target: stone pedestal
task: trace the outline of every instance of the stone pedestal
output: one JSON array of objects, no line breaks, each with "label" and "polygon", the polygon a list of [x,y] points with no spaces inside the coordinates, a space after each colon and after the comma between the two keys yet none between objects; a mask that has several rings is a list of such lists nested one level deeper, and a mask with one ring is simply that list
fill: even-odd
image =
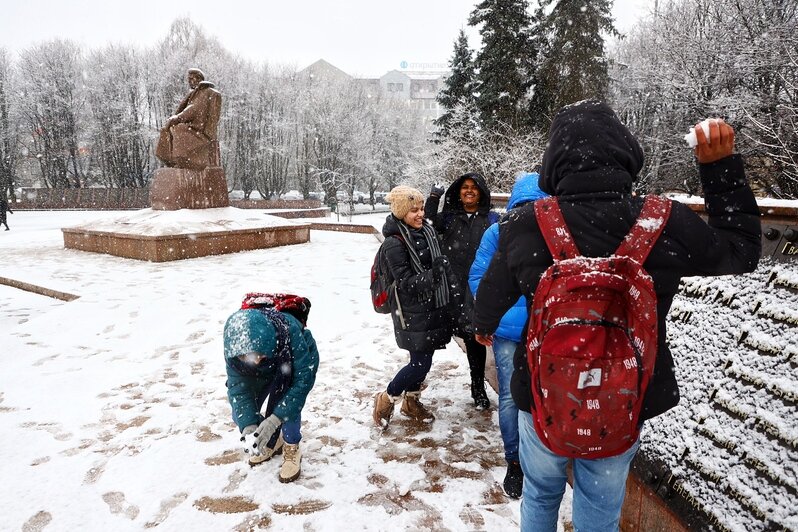
[{"label": "stone pedestal", "polygon": [[219,167],[209,167],[202,170],[197,170],[174,168],[161,168],[155,171],[150,186],[150,203],[153,210],[203,209],[207,208],[228,207],[229,203],[226,180],[223,168]]},{"label": "stone pedestal", "polygon": [[227,207],[223,208],[164,210],[146,209],[133,213],[80,226],[62,229],[65,248],[102,253],[123,257],[156,262],[170,261],[310,242],[310,224],[267,215],[260,212]]}]

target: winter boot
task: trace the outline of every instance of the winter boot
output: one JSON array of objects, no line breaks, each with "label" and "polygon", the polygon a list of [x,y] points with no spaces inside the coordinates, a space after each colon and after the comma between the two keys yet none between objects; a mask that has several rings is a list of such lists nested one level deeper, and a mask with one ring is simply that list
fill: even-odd
[{"label": "winter boot", "polygon": [[279,474],[279,481],[282,483],[286,483],[294,481],[299,477],[301,470],[301,453],[298,444],[289,444],[285,443],[283,447],[283,462]]},{"label": "winter boot", "polygon": [[490,402],[487,396],[485,388],[484,378],[472,378],[471,385],[471,395],[477,410],[485,410],[490,408]]},{"label": "winter boot", "polygon": [[265,452],[254,456],[249,456],[249,466],[255,466],[261,463],[269,460],[275,455],[281,454],[283,449],[284,443],[282,435],[282,430],[280,433],[277,440],[276,440],[274,448],[269,448],[267,447]]},{"label": "winter boot", "polygon": [[392,396],[384,391],[378,393],[375,397],[373,415],[374,423],[383,428],[387,427],[393,414],[395,403],[399,397]]},{"label": "winter boot", "polygon": [[400,410],[402,414],[418,422],[427,423],[434,421],[435,417],[420,401],[420,391],[413,392],[406,392]]},{"label": "winter boot", "polygon": [[522,493],[523,480],[524,476],[519,461],[508,461],[507,470],[503,483],[504,490],[508,497],[513,499],[517,499],[521,497]]}]

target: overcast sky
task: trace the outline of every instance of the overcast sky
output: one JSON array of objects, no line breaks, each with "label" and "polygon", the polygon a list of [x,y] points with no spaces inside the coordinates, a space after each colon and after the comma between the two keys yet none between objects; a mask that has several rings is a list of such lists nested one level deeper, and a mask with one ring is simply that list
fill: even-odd
[{"label": "overcast sky", "polygon": [[[226,2],[206,0],[2,0],[4,4],[0,25],[0,46],[14,54],[39,41],[65,37],[92,49],[111,43],[133,44],[143,47],[152,45],[165,36],[174,18],[188,16],[209,34],[216,36],[227,49],[253,61],[292,64],[302,68],[322,57],[352,75],[379,76],[392,69],[399,69],[401,63],[446,63],[452,55],[453,45],[459,29],[467,28],[473,49],[478,44],[478,35],[467,27],[467,18],[478,0],[405,0],[388,2],[384,0],[230,0]],[[654,0],[615,0],[614,16],[619,30],[629,29],[639,17],[647,13]]]}]

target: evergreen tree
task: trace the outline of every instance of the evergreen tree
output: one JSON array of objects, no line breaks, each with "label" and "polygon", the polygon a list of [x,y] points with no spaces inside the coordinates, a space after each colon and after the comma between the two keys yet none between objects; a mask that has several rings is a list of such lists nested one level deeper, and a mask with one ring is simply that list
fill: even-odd
[{"label": "evergreen tree", "polygon": [[[608,93],[609,84],[608,67],[604,51],[604,40],[601,32],[618,37],[611,14],[612,0],[558,0],[550,14],[543,19],[541,29],[547,37],[536,74],[536,85],[529,112],[539,129],[547,129],[556,111],[563,106],[588,98],[605,99]],[[541,0],[540,14],[550,5],[552,0]]]},{"label": "evergreen tree", "polygon": [[439,139],[450,137],[455,113],[458,107],[471,107],[474,103],[474,91],[475,73],[472,55],[465,32],[461,29],[454,46],[453,56],[449,63],[451,74],[445,82],[445,88],[439,92],[436,99],[439,105],[445,108],[446,112],[433,122],[439,129],[436,135]]},{"label": "evergreen tree", "polygon": [[475,59],[477,88],[476,104],[484,126],[492,130],[501,125],[521,130],[528,124],[527,105],[527,94],[532,84],[532,76],[537,53],[537,49],[532,38],[532,17],[528,14],[528,0],[482,0],[470,15],[469,26],[481,25],[480,32],[483,46]]}]

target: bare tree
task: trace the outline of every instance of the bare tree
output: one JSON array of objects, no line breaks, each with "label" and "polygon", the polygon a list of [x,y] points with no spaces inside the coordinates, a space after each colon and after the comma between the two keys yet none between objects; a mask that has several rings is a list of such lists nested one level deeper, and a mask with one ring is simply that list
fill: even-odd
[{"label": "bare tree", "polygon": [[429,145],[425,156],[416,161],[411,173],[412,177],[411,182],[425,188],[434,183],[447,183],[466,172],[480,172],[484,177],[493,191],[510,191],[518,173],[533,171],[539,166],[545,146],[545,139],[537,132],[523,132],[499,122],[493,129],[480,129],[478,114],[475,109],[459,105],[454,111],[448,138],[442,142]]},{"label": "bare tree", "polygon": [[15,199],[15,188],[16,168],[18,157],[18,136],[13,115],[12,102],[13,86],[12,71],[9,56],[5,49],[0,49],[0,196],[7,198]]},{"label": "bare tree", "polygon": [[132,48],[111,46],[90,54],[87,63],[87,70],[94,73],[87,81],[87,96],[92,119],[90,129],[92,141],[92,153],[101,181],[106,187],[123,188],[137,188],[146,186],[154,162],[151,155],[151,143],[143,118],[147,111],[141,68],[142,59],[139,53]]},{"label": "bare tree", "polygon": [[784,197],[796,197],[798,190],[796,159],[798,136],[795,128],[798,79],[795,50],[798,43],[798,4],[787,0],[685,0],[665,3],[653,17],[641,23],[616,49],[612,70],[614,107],[643,143],[647,162],[638,189],[657,191],[677,189],[696,194],[700,189],[691,151],[685,148],[682,138],[689,128],[704,117],[723,117],[736,128],[738,150],[745,154],[748,174],[761,193]]},{"label": "bare tree", "polygon": [[34,46],[22,52],[18,71],[20,82],[20,108],[26,122],[45,186],[63,188],[82,187],[84,179],[83,157],[79,152],[80,121],[84,108],[84,95],[81,88],[82,57],[79,48],[69,41],[56,40]]}]

